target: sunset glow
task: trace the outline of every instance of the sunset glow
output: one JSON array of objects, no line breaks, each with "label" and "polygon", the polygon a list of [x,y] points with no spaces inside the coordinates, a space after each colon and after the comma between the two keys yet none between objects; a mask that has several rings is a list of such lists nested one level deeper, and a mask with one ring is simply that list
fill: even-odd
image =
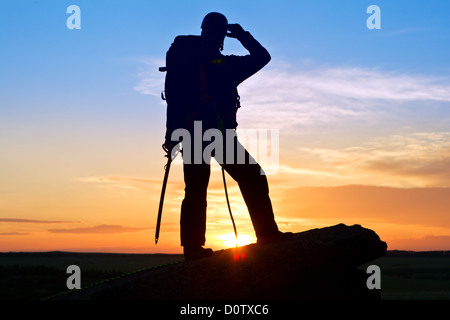
[{"label": "sunset glow", "polygon": [[253,236],[245,234],[238,234],[237,239],[234,233],[227,233],[229,234],[218,235],[216,238],[220,241],[222,245],[229,248],[238,247],[246,245],[253,243],[256,243],[256,239]]},{"label": "sunset glow", "polygon": [[[223,12],[232,23],[241,23],[270,53],[273,59],[267,66],[239,86],[242,106],[237,113],[238,129],[277,133],[277,159],[257,159],[266,170],[276,220],[281,231],[300,232],[342,223],[349,225],[358,224],[375,231],[391,250],[450,250],[450,32],[450,2],[376,1],[382,12],[381,30],[369,30],[366,26],[367,6],[357,1],[265,1],[256,7],[249,1],[132,1],[76,1],[82,12],[80,29],[68,29],[66,8],[73,2],[15,0],[2,3],[0,26],[2,44],[0,82],[0,251],[80,251],[99,252],[180,253],[180,208],[184,195],[183,168],[180,155],[172,165],[167,187],[159,241],[154,243],[156,220],[166,160],[161,146],[165,136],[166,104],[161,98],[165,76],[157,69],[165,64],[166,52],[176,36],[182,34],[200,34],[200,22],[209,11]],[[206,247],[221,249],[237,246],[227,207],[220,166],[213,162],[208,190]],[[227,174],[227,184],[231,207],[238,231],[238,246],[256,242],[255,233],[238,185]],[[248,54],[236,39],[226,38],[223,54]]]}]

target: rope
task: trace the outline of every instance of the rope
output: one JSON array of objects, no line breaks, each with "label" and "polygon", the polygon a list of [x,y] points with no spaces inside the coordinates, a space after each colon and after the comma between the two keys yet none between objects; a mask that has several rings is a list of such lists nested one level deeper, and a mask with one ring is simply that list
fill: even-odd
[{"label": "rope", "polygon": [[[236,241],[236,247],[238,247],[238,239],[237,230],[233,216],[231,208],[227,190],[226,178],[225,175],[224,164],[221,165],[222,169],[222,176],[224,185],[224,189],[226,198],[227,205],[229,213],[232,223],[235,235]],[[223,120],[221,118],[219,114],[217,114],[218,125],[218,129],[222,132],[222,136],[225,137]],[[225,155],[225,145],[223,145],[223,155]],[[223,158],[222,161],[224,160]]]},{"label": "rope", "polygon": [[233,226],[236,239],[236,248],[238,245],[238,240],[237,231],[234,219],[232,213],[231,209],[228,195],[226,182],[225,175],[225,171],[222,165],[222,174],[224,186],[225,193],[228,209],[232,223]]}]

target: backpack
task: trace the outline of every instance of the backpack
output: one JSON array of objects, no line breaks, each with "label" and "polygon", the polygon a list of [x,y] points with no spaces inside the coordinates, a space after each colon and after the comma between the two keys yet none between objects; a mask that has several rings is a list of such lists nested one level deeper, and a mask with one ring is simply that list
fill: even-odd
[{"label": "backpack", "polygon": [[190,36],[177,36],[172,44],[166,54],[166,67],[160,67],[158,71],[166,72],[164,87],[164,89],[161,93],[161,98],[166,101],[168,105],[171,103],[175,91],[176,93],[176,84],[174,80],[175,75],[178,70],[180,62],[184,62],[189,59],[194,59],[198,51],[201,44],[201,40],[200,36],[188,35]]},{"label": "backpack", "polygon": [[[198,90],[195,83],[180,82],[179,80],[184,73],[195,72],[199,72],[198,67],[199,67],[198,58],[201,47],[201,36],[187,35],[189,36],[177,36],[172,44],[166,54],[166,67],[159,67],[159,71],[166,72],[164,85],[164,89],[161,93],[162,100],[166,101],[167,106],[166,131],[166,141],[170,140],[172,131],[178,128],[187,128],[193,121],[193,117],[199,112],[196,110],[189,110],[184,107],[188,104],[184,98],[189,95],[189,90]],[[231,94],[236,106],[235,110],[229,110],[228,114],[222,116],[227,123],[231,123],[228,127],[237,127],[236,114],[237,110],[240,106],[239,101],[239,97],[236,86],[234,87]]]}]

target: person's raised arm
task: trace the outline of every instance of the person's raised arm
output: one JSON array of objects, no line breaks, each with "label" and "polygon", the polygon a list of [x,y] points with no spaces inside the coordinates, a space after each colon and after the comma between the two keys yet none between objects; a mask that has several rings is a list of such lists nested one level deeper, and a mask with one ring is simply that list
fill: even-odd
[{"label": "person's raised arm", "polygon": [[228,30],[227,37],[234,38],[240,41],[243,46],[249,51],[249,55],[243,56],[229,56],[230,63],[235,75],[236,84],[240,83],[264,67],[271,59],[269,52],[247,31],[246,31],[238,24],[228,24]]}]

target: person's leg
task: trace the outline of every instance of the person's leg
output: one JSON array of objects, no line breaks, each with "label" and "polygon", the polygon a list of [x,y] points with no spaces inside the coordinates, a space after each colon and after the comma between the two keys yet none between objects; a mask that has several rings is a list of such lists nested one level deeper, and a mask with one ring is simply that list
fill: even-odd
[{"label": "person's leg", "polygon": [[210,174],[210,166],[205,164],[184,164],[185,197],[184,197],[181,208],[180,226],[181,238],[181,246],[203,246],[205,242],[206,222],[207,196],[207,190]]},{"label": "person's leg", "polygon": [[[269,196],[269,188],[267,178],[262,172],[261,167],[251,156],[241,143],[239,143],[236,136],[233,136],[234,142],[232,145],[229,141],[226,144],[223,167],[238,184],[248,209],[255,232],[258,239],[267,238],[280,233],[275,220],[271,200]],[[230,159],[227,160],[226,153],[233,144],[233,160],[230,164]],[[227,135],[227,140],[231,137]],[[244,154],[244,158],[240,157]]]},{"label": "person's leg", "polygon": [[275,221],[271,201],[269,195],[268,185],[266,177],[264,175],[260,175],[260,166],[255,164],[247,165],[228,165],[224,164],[224,169],[238,184],[245,202],[246,203],[257,238],[278,232],[278,228]]},{"label": "person's leg", "polygon": [[203,257],[212,254],[212,250],[201,248],[205,244],[206,222],[207,198],[207,191],[210,175],[210,165],[205,163],[198,164],[194,164],[192,156],[191,161],[186,161],[187,151],[183,156],[184,163],[183,166],[185,186],[185,196],[182,202],[181,208],[180,225],[180,232],[181,244],[184,248],[184,253],[186,260],[190,260]]}]

